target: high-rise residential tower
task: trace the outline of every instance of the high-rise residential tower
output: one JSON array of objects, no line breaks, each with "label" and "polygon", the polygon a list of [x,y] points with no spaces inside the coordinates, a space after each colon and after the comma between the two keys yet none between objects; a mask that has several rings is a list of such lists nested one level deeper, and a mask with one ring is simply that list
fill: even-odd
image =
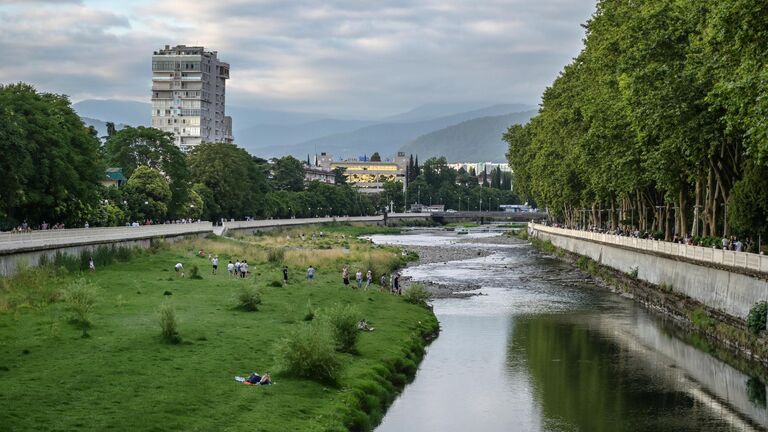
[{"label": "high-rise residential tower", "polygon": [[205,51],[204,47],[190,47],[183,45],[171,47],[166,44],[165,48],[154,52],[152,59],[152,127],[174,134],[175,144],[184,151],[188,151],[202,142],[233,142],[231,117],[225,115],[225,83],[229,76],[229,64],[218,60],[216,51]]}]

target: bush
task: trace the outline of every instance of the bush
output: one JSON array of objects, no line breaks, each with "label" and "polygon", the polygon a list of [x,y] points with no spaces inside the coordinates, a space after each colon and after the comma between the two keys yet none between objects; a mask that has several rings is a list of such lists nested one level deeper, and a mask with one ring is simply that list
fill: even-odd
[{"label": "bush", "polygon": [[96,303],[97,295],[97,290],[95,286],[84,279],[78,279],[70,284],[65,291],[63,297],[65,304],[65,308],[69,320],[82,329],[82,337],[88,337],[88,331],[92,323],[92,318],[91,314]]},{"label": "bush", "polygon": [[282,264],[285,256],[285,250],[282,248],[273,248],[268,251],[268,262],[276,264]]},{"label": "bush", "polygon": [[357,325],[360,319],[360,314],[358,310],[351,306],[347,305],[338,305],[329,309],[325,317],[328,322],[331,326],[336,344],[336,350],[343,352],[350,352],[354,349],[359,333]]},{"label": "bush", "polygon": [[431,298],[431,293],[427,290],[423,284],[415,283],[412,284],[404,291],[403,296],[406,301],[413,304],[426,305],[428,300]]},{"label": "bush", "polygon": [[766,329],[766,323],[768,312],[768,302],[763,301],[755,304],[751,309],[748,315],[747,322],[747,327],[751,334],[758,335],[762,331]]},{"label": "bush", "polygon": [[308,300],[307,307],[307,311],[303,319],[305,321],[311,321],[315,318],[316,314],[316,310],[312,305],[311,300]]},{"label": "bush", "polygon": [[277,280],[274,280],[270,282],[269,286],[276,288],[279,288],[283,286],[282,282]]},{"label": "bush", "polygon": [[715,322],[703,308],[699,307],[692,311],[689,315],[690,320],[694,326],[700,329],[705,330],[714,326]]},{"label": "bush", "polygon": [[238,302],[241,309],[248,311],[258,311],[258,305],[262,303],[261,292],[258,288],[251,286],[242,286],[238,292],[237,297]]},{"label": "bush", "polygon": [[314,322],[307,325],[303,325],[294,331],[287,337],[280,341],[277,348],[280,367],[285,373],[293,376],[328,382],[336,382],[341,368],[341,363],[335,351],[335,341],[328,326]]},{"label": "bush", "polygon": [[159,321],[161,329],[161,336],[163,340],[168,343],[175,344],[180,343],[182,339],[178,330],[178,322],[175,310],[172,303],[168,300],[165,300],[161,305],[159,311]]},{"label": "bush", "polygon": [[201,275],[200,274],[199,268],[197,265],[193,265],[190,270],[190,279],[194,279],[198,280],[203,279]]},{"label": "bush", "polygon": [[627,275],[633,279],[637,279],[639,271],[639,267],[635,266],[630,268],[630,272]]}]

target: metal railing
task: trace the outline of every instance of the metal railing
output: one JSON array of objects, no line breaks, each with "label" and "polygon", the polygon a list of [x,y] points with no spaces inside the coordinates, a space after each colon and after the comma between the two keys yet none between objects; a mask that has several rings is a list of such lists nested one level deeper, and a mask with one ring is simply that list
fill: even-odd
[{"label": "metal railing", "polygon": [[685,258],[695,261],[768,273],[768,256],[745,252],[741,252],[674,243],[670,242],[600,233],[552,227],[538,224],[530,223],[529,228],[536,231],[610,244],[617,245],[642,251],[647,251]]}]

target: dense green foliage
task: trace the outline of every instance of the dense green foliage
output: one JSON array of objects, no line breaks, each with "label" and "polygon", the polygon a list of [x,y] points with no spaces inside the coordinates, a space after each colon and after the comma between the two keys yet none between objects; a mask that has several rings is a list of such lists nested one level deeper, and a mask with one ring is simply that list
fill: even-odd
[{"label": "dense green foliage", "polygon": [[635,226],[642,230],[662,232],[669,240],[673,235],[716,236],[734,233],[746,236],[768,235],[768,209],[765,204],[765,180],[768,176],[768,123],[764,122],[768,109],[765,37],[768,31],[768,3],[757,0],[729,0],[714,2],[652,0],[638,3],[626,0],[602,0],[588,23],[584,49],[544,93],[539,113],[528,125],[511,127],[504,138],[509,144],[508,158],[514,170],[516,191],[547,207],[556,218],[569,225]]},{"label": "dense green foliage", "polygon": [[759,302],[753,306],[748,315],[747,322],[747,327],[751,333],[756,335],[765,330],[766,330],[766,321],[768,318],[768,302]]},{"label": "dense green foliage", "polygon": [[0,85],[0,185],[0,227],[12,226],[26,221],[32,225],[44,222],[63,222],[70,225],[86,220],[98,207],[98,183],[104,172],[99,156],[99,142],[94,133],[85,127],[64,96],[47,93],[39,93],[27,84]]},{"label": "dense green foliage", "polygon": [[361,318],[361,314],[355,307],[348,305],[337,305],[324,312],[323,317],[328,322],[331,327],[336,345],[336,349],[342,352],[353,352],[359,334],[358,323]]},{"label": "dense green foliage", "polygon": [[[38,92],[28,84],[0,86],[0,152],[4,156],[0,162],[0,229],[15,228],[25,223],[35,228],[47,221],[48,226],[63,223],[68,227],[124,225],[129,222],[151,220],[155,223],[184,218],[211,220],[226,219],[303,217],[333,215],[364,215],[376,211],[373,201],[347,185],[305,184],[303,163],[289,156],[268,161],[251,155],[234,144],[208,143],[198,146],[186,156],[173,143],[172,135],[153,128],[128,127],[118,130],[110,123],[102,148],[94,130],[85,127],[66,97]],[[102,186],[106,167],[120,167],[129,184],[119,188]]]}]

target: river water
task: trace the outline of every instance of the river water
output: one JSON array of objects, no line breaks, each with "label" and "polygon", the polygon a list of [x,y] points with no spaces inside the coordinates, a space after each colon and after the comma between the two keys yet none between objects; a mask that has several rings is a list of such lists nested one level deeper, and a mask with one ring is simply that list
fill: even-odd
[{"label": "river water", "polygon": [[391,406],[377,432],[432,431],[758,431],[767,429],[766,386],[747,369],[746,373],[718,360],[676,336],[673,326],[629,300],[594,285],[570,265],[539,253],[526,243],[506,245],[485,244],[488,234],[470,235],[471,243],[453,243],[457,237],[429,235],[373,236],[374,242],[403,245],[442,245],[446,247],[479,248],[493,251],[493,255],[469,260],[420,265],[406,269],[403,274],[417,280],[456,284],[479,284],[481,295],[468,298],[438,299],[432,303],[441,325],[441,335],[430,346],[413,382]]}]

